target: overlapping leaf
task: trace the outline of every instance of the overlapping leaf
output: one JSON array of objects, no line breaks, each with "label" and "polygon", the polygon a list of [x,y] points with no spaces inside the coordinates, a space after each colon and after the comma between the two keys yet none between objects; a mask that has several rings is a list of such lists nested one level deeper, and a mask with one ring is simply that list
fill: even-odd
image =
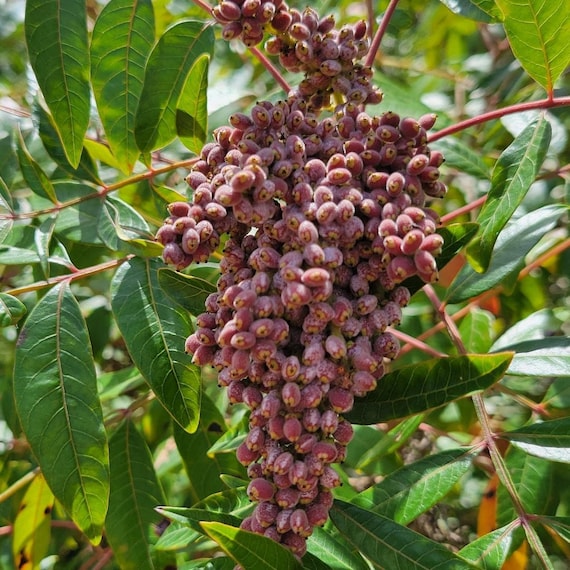
[{"label": "overlapping leaf", "polygon": [[166,267],[158,270],[158,278],[159,284],[165,293],[171,300],[187,310],[193,315],[197,315],[205,311],[205,301],[208,295],[216,291],[216,287],[208,281],[199,277],[183,274]]},{"label": "overlapping leaf", "polygon": [[16,324],[26,313],[26,307],[20,300],[13,296],[6,293],[0,293],[0,327],[4,327]]},{"label": "overlapping leaf", "polygon": [[18,570],[34,570],[39,567],[42,560],[48,552],[51,536],[51,514],[54,502],[54,497],[41,472],[33,480],[22,499],[13,527],[12,550],[15,564]]},{"label": "overlapping leaf", "polygon": [[458,555],[467,560],[475,564],[483,570],[501,570],[505,562],[509,555],[512,542],[513,525],[507,525],[482,536],[470,543],[459,551]]},{"label": "overlapping leaf", "polygon": [[200,97],[199,93],[193,93],[193,86],[187,84],[187,77],[197,59],[204,54],[212,54],[214,43],[213,29],[208,25],[197,21],[181,21],[170,28],[163,34],[150,54],[146,69],[144,82],[139,104],[135,117],[135,134],[137,145],[143,153],[165,146],[175,138],[176,128],[176,109],[182,95],[185,108],[196,106],[191,104],[192,98]]},{"label": "overlapping leaf", "polygon": [[514,221],[501,231],[494,244],[489,264],[484,274],[477,273],[470,265],[464,266],[448,289],[446,299],[449,303],[455,303],[463,301],[482,293],[500,284],[508,291],[515,283],[519,273],[525,263],[525,257],[544,235],[554,227],[562,214],[568,208],[559,204],[551,204],[529,213]]},{"label": "overlapping leaf", "polygon": [[505,149],[499,158],[492,174],[492,185],[489,191],[487,200],[480,213],[477,220],[481,227],[478,236],[472,241],[467,250],[468,256],[471,263],[477,271],[482,272],[489,266],[494,245],[498,235],[524,197],[537,174],[546,154],[551,136],[551,126],[543,116],[536,121],[529,124],[510,146]]},{"label": "overlapping leaf", "polygon": [[335,536],[330,532],[315,526],[312,534],[307,543],[308,552],[320,560],[326,568],[337,570],[366,570],[370,567],[356,551],[349,545],[345,544],[341,537]]},{"label": "overlapping leaf", "polygon": [[399,523],[404,525],[408,524],[443,498],[470,467],[474,454],[460,449],[455,449],[431,455],[399,469],[388,475],[380,482],[358,494],[351,502],[357,505],[390,518]]},{"label": "overlapping leaf", "polygon": [[204,530],[211,538],[217,542],[222,549],[244,568],[249,568],[259,570],[302,570],[302,565],[289,550],[273,540],[260,535],[218,522],[203,522],[201,524]]},{"label": "overlapping leaf", "polygon": [[375,390],[364,397],[356,399],[352,411],[345,416],[353,423],[369,425],[403,417],[435,408],[475,392],[486,389],[502,378],[512,358],[512,353],[498,353],[491,355],[468,355],[437,359],[432,359],[400,368],[393,372],[385,375]]},{"label": "overlapping leaf", "polygon": [[552,93],[556,81],[570,63],[570,56],[567,39],[570,35],[570,4],[566,2],[553,2],[549,0],[495,0],[496,4],[502,13],[503,23],[513,52],[523,67],[531,77],[546,89],[548,93]]},{"label": "overlapping leaf", "polygon": [[69,284],[65,282],[50,290],[32,310],[20,334],[16,353],[14,373],[14,393],[16,406],[24,432],[49,486],[80,529],[94,542],[99,542],[106,511],[109,489],[108,449],[100,402],[98,398],[95,371],[88,332],[79,306],[69,288]]},{"label": "overlapping leaf", "polygon": [[209,60],[209,55],[202,55],[197,59],[190,72],[177,104],[176,113],[176,130],[181,141],[185,146],[196,154],[200,153],[201,149],[206,141],[208,129],[207,96]]},{"label": "overlapping leaf", "polygon": [[508,347],[508,350],[514,350],[516,353],[508,369],[508,374],[521,376],[558,377],[570,377],[570,337],[556,336],[542,339],[526,341]]},{"label": "overlapping leaf", "polygon": [[86,16],[86,3],[82,0],[28,0],[25,5],[26,9],[25,30],[30,62],[45,100],[51,112],[68,160],[73,167],[78,166],[83,149],[83,139],[88,126],[90,109],[89,64],[88,42]]},{"label": "overlapping leaf", "polygon": [[135,115],[143,85],[145,63],[154,41],[154,18],[151,0],[112,0],[101,11],[94,27],[91,48],[92,80],[94,94],[108,142],[117,160],[124,171],[130,172],[140,153],[135,141],[134,134]]},{"label": "overlapping leaf", "polygon": [[570,463],[570,418],[562,418],[553,420],[537,423],[510,431],[501,433],[502,438],[510,440],[512,444],[529,454],[545,459],[567,463]]},{"label": "overlapping leaf", "polygon": [[344,537],[349,541],[365,556],[371,561],[374,567],[383,570],[466,570],[476,568],[467,562],[455,555],[444,546],[433,541],[385,517],[354,505],[336,500],[331,511],[331,517],[335,525]]},{"label": "overlapping leaf", "polygon": [[158,282],[158,269],[164,265],[158,260],[134,258],[120,267],[112,282],[112,309],[131,356],[143,376],[166,409],[184,430],[192,432],[198,427],[200,398],[200,372],[191,362],[191,358],[184,351],[184,341],[191,328],[190,318],[186,311],[172,304],[163,294]]},{"label": "overlapping leaf", "polygon": [[151,553],[153,526],[159,523],[162,517],[154,510],[159,505],[164,504],[164,497],[154,469],[152,457],[144,440],[131,421],[125,421],[113,434],[109,442],[110,453],[111,485],[109,508],[106,520],[106,535],[122,570],[153,570],[154,566]]}]

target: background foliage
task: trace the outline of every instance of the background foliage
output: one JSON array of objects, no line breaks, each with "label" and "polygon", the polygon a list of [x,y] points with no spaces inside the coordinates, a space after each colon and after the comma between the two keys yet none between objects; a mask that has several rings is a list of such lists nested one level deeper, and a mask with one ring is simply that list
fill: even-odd
[{"label": "background foliage", "polygon": [[[186,199],[185,171],[213,129],[260,98],[278,99],[283,94],[268,70],[239,43],[226,44],[203,10],[184,0],[8,0],[0,4],[0,450],[0,566],[8,568],[233,568],[236,559],[247,569],[302,567],[282,546],[235,528],[252,507],[245,494],[246,473],[232,453],[245,436],[244,409],[229,407],[211,372],[198,370],[184,352],[184,341],[218,276],[216,259],[178,274],[165,267],[153,237],[170,201]],[[415,293],[398,334],[404,343],[401,355],[376,391],[356,403],[349,419],[357,425],[329,523],[310,538],[304,568],[568,568],[570,532],[570,263],[567,208],[570,186],[570,86],[565,70],[569,63],[570,7],[563,3],[534,0],[411,1],[396,1],[375,64],[376,80],[386,95],[377,109],[417,116],[435,110],[440,117],[431,144],[445,153],[448,196],[436,207],[443,217],[446,241],[440,282]],[[338,22],[367,18],[376,28],[388,3],[319,2],[319,13],[335,12]]]}]

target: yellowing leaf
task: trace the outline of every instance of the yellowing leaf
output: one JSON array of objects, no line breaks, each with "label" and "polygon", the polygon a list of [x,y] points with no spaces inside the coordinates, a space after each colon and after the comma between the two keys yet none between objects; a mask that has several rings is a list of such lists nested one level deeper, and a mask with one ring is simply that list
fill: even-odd
[{"label": "yellowing leaf", "polygon": [[51,533],[50,523],[54,501],[54,497],[43,476],[38,474],[28,488],[20,504],[19,510],[14,523],[12,548],[16,569],[21,570],[34,570],[40,566],[40,562],[44,558],[48,551]]}]

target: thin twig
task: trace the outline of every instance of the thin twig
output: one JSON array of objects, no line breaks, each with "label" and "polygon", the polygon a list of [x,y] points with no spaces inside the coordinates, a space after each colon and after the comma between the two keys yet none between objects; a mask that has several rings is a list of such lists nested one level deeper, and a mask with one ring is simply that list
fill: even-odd
[{"label": "thin twig", "polygon": [[270,60],[266,57],[264,53],[259,50],[260,49],[252,45],[249,49],[252,54],[258,59],[277,82],[285,92],[287,95],[291,90],[291,86],[287,82],[283,76]]}]

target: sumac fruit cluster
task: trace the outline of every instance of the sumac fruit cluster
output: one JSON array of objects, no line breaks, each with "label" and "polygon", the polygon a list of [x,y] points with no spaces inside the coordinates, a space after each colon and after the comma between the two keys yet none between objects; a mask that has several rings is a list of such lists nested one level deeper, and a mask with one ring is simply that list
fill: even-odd
[{"label": "sumac fruit cluster", "polygon": [[[375,88],[356,98],[333,79],[314,93],[303,85],[278,102],[258,101],[249,114],[235,113],[227,125],[214,131],[214,141],[206,144],[186,180],[193,191],[191,201],[170,204],[170,215],[156,235],[164,247],[163,259],[178,269],[207,260],[220,245],[222,234],[228,236],[223,249],[217,291],[207,298],[205,312],[196,317],[196,329],[185,342],[195,364],[214,366],[231,403],[244,403],[249,409],[249,434],[236,453],[251,478],[247,492],[257,504],[253,514],[242,522],[243,528],[271,537],[302,557],[313,528],[326,522],[340,476],[333,465],[343,460],[354,431],[343,415],[352,408],[354,399],[374,389],[400,347],[390,328],[398,325],[410,294],[404,282],[415,274],[428,283],[437,279],[436,257],[444,242],[436,230],[439,216],[425,204],[427,199],[445,195],[446,187],[438,178],[443,155],[428,148],[426,131],[434,125],[435,115],[429,114],[416,120],[387,111],[380,115],[368,115],[364,105]],[[262,39],[244,24],[251,18],[260,18],[280,32],[271,44],[286,67],[300,66],[309,82],[322,73],[323,61],[339,61],[339,79],[355,79],[348,68],[362,55],[365,24],[335,31],[333,18],[319,19],[311,8],[300,14],[282,3],[264,2],[250,15],[254,3],[223,0],[213,13],[225,25],[224,34],[241,26],[240,37],[257,44]],[[319,38],[306,61],[284,57],[292,42],[314,42]],[[329,111],[327,96],[339,95],[341,103]],[[351,57],[342,55],[349,44]]]}]

